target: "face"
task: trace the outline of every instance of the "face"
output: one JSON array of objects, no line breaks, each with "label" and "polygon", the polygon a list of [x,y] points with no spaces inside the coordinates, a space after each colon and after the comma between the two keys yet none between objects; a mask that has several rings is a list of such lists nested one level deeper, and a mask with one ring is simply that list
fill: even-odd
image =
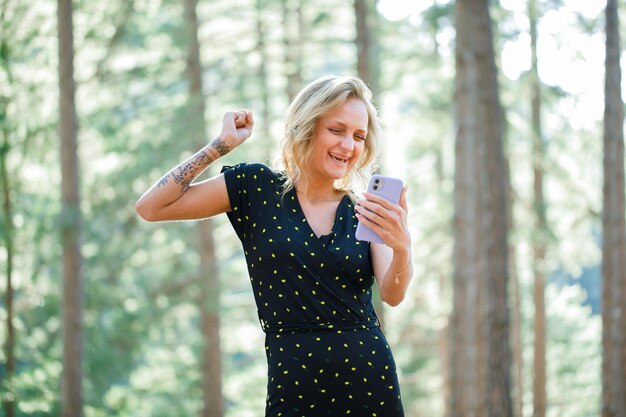
[{"label": "face", "polygon": [[316,180],[334,180],[343,178],[360,158],[364,150],[368,124],[368,114],[366,105],[361,99],[349,98],[337,109],[318,119],[313,140],[313,149],[309,171]]}]

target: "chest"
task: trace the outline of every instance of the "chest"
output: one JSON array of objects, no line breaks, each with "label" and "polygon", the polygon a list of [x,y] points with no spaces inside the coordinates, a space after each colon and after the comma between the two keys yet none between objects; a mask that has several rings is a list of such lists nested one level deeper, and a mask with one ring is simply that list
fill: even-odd
[{"label": "chest", "polygon": [[340,202],[338,201],[331,201],[312,204],[314,203],[305,202],[301,202],[301,207],[304,214],[309,225],[317,237],[331,233],[334,225],[338,206]]}]

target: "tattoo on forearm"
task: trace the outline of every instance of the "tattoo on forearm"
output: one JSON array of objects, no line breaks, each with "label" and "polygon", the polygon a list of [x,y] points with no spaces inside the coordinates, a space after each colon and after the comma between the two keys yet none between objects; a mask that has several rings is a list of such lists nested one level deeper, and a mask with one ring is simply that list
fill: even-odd
[{"label": "tattoo on forearm", "polygon": [[222,140],[219,136],[213,140],[210,144],[213,148],[219,152],[220,156],[224,156],[226,154],[230,151],[227,146]]},{"label": "tattoo on forearm", "polygon": [[182,182],[181,193],[182,194],[184,193],[189,189],[193,178],[188,178],[190,179],[187,179]]},{"label": "tattoo on forearm", "polygon": [[157,188],[159,188],[168,184],[169,180],[168,179],[170,175],[170,173],[164,176],[164,177],[160,179],[158,183]]},{"label": "tattoo on forearm", "polygon": [[193,160],[184,163],[180,165],[165,176],[158,182],[158,187],[164,186],[168,184],[170,175],[173,178],[174,182],[181,185],[181,194],[186,192],[190,187],[191,183],[197,174],[201,173],[207,166],[216,159],[203,150],[198,152]]}]

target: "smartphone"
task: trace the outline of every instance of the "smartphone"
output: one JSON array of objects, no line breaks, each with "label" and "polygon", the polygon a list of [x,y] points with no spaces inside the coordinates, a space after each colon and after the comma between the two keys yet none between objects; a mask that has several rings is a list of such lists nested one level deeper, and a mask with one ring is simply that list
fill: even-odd
[{"label": "smartphone", "polygon": [[[368,193],[377,195],[395,204],[399,204],[400,198],[404,185],[403,181],[400,179],[378,174],[374,174],[370,179],[367,190]],[[363,241],[367,241],[375,243],[384,243],[383,239],[371,229],[359,222],[355,234],[356,239]]]}]

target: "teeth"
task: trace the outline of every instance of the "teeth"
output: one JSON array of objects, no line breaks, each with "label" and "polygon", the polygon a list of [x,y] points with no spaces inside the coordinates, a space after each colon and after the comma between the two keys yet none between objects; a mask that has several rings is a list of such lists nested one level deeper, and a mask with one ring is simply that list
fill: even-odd
[{"label": "teeth", "polygon": [[332,153],[329,153],[330,156],[337,160],[342,162],[346,162],[347,160],[347,158],[342,158]]}]

